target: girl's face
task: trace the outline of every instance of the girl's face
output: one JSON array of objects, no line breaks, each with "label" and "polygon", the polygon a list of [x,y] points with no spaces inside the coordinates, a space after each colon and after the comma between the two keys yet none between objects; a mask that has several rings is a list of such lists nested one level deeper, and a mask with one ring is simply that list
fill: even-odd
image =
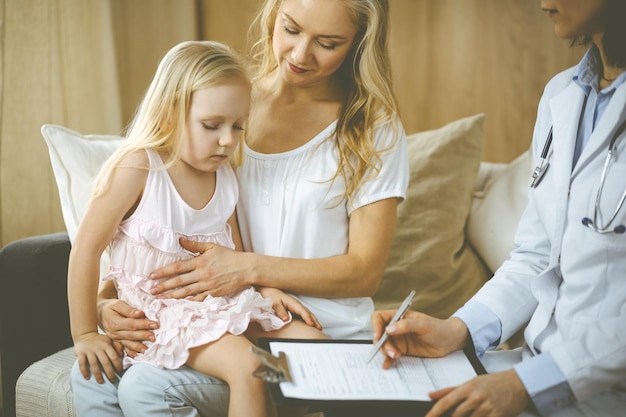
[{"label": "girl's face", "polygon": [[541,8],[548,13],[555,25],[555,32],[558,37],[565,39],[573,39],[584,35],[588,35],[592,36],[603,32],[602,13],[605,6],[605,0],[541,0]]},{"label": "girl's face", "polygon": [[328,80],[340,67],[350,52],[356,33],[356,27],[348,13],[343,0],[285,0],[278,11],[273,34],[273,48],[279,71],[282,77],[287,83],[299,86],[309,86]]},{"label": "girl's face", "polygon": [[241,137],[249,111],[250,103],[250,88],[246,83],[235,81],[228,83],[216,85],[197,90],[192,94],[187,123],[187,130],[188,136],[184,142],[180,156],[182,161],[195,170],[203,172],[214,172],[231,158]]}]

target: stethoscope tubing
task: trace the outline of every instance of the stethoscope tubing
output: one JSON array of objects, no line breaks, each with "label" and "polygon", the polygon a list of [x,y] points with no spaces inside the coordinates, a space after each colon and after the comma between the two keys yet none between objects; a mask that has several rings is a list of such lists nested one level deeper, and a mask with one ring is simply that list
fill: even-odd
[{"label": "stethoscope tubing", "polygon": [[[600,208],[601,197],[609,167],[615,153],[615,145],[618,139],[626,128],[626,121],[624,121],[614,133],[609,144],[607,156],[606,156],[594,205],[593,221],[588,217],[582,218],[582,224],[600,234],[611,233],[622,234],[626,232],[626,226],[622,225],[618,225],[612,229],[609,229],[626,200],[626,187],[612,215],[604,227],[597,227],[597,219]],[[549,131],[540,156],[540,164],[533,169],[531,187],[536,189],[546,172],[549,166],[548,155],[553,139],[553,126],[551,126]]]}]

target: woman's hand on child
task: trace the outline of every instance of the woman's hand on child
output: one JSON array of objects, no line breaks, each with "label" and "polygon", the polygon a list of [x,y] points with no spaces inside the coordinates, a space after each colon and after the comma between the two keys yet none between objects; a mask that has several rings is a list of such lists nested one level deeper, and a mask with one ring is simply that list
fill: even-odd
[{"label": "woman's hand on child", "polygon": [[180,243],[187,251],[200,254],[190,259],[180,261],[155,270],[149,275],[152,280],[164,280],[152,287],[152,295],[163,298],[190,298],[197,301],[202,300],[209,294],[216,297],[227,295],[253,284],[249,282],[250,272],[246,268],[241,257],[246,255],[246,253],[211,243],[201,243],[181,238]]},{"label": "woman's hand on child", "polygon": [[322,330],[322,326],[321,325],[313,313],[307,308],[297,299],[276,288],[264,287],[258,287],[258,290],[264,298],[270,298],[273,302],[273,308],[277,316],[285,321],[289,320],[289,312],[297,316],[309,326]]},{"label": "woman's hand on child", "polygon": [[104,382],[102,371],[111,382],[115,382],[116,372],[122,372],[122,367],[121,356],[118,351],[114,346],[114,342],[108,337],[95,332],[83,334],[75,340],[74,347],[81,373],[85,379],[89,379],[91,374],[99,384]]},{"label": "woman's hand on child", "polygon": [[111,340],[115,342],[115,346],[120,356],[124,349],[129,356],[134,357],[139,353],[144,352],[147,348],[143,342],[146,341],[154,341],[155,337],[153,331],[159,327],[158,323],[146,318],[143,312],[132,307],[123,301],[115,299],[101,300],[98,304],[98,322],[100,326]]}]

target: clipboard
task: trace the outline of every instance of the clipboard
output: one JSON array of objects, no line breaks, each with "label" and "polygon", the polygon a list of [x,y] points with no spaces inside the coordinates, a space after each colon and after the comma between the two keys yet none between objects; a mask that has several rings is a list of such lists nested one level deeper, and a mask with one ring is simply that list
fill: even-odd
[{"label": "clipboard", "polygon": [[[370,379],[388,377],[384,373],[392,371],[382,369],[382,355],[370,364],[365,363],[373,345],[371,340],[350,340],[338,339],[313,340],[274,338],[260,338],[257,343],[258,347],[251,349],[260,357],[261,365],[254,374],[269,382],[268,387],[273,402],[278,406],[306,406],[316,409],[333,410],[333,415],[340,415],[345,412],[351,415],[373,416],[385,413],[416,415],[423,415],[432,407],[433,402],[427,398],[417,399],[409,398],[410,393],[403,394],[403,398],[387,398],[385,394],[374,392],[367,394],[361,392],[354,394],[326,394],[322,392],[297,392],[294,396],[293,389],[297,384],[300,372],[307,373],[302,369],[313,369],[314,377],[328,380],[342,373],[359,372],[360,365],[376,368],[365,370],[370,375],[376,375]],[[461,351],[454,353],[454,358],[446,358],[446,364],[462,363],[463,368],[461,374],[468,379],[479,374],[486,374],[485,369],[477,357],[471,342]],[[414,372],[427,372],[418,365],[423,364],[431,372],[438,369],[437,365],[443,363],[438,359],[411,358],[407,356],[400,358],[405,361],[399,366],[406,376]],[[327,369],[329,364],[318,358],[326,352],[330,352],[333,360],[338,360],[340,371]],[[445,388],[445,381],[443,386],[436,386],[435,389]],[[361,379],[357,379],[362,375],[356,375],[358,386]],[[448,368],[447,372],[455,372],[453,368]],[[376,385],[366,388],[376,390]],[[344,354],[350,355],[344,361]]]}]

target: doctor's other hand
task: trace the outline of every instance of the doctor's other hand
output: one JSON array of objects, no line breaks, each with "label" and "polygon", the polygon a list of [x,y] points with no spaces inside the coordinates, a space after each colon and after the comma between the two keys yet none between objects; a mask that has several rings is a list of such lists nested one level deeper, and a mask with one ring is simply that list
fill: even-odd
[{"label": "doctor's other hand", "polygon": [[530,398],[525,389],[515,370],[511,369],[506,371],[492,374],[480,375],[461,385],[432,392],[428,395],[436,402],[432,408],[424,417],[437,417],[450,415],[455,416],[508,417],[519,416],[530,402]]},{"label": "doctor's other hand", "polygon": [[386,357],[383,364],[384,369],[390,368],[395,360],[404,355],[427,357],[441,357],[464,347],[469,335],[466,325],[458,318],[440,319],[418,312],[408,311],[402,319],[393,324],[389,325],[396,310],[383,310],[374,312],[372,316],[372,322],[374,333],[374,342],[378,341],[386,330],[389,337],[382,347],[381,351]]}]

